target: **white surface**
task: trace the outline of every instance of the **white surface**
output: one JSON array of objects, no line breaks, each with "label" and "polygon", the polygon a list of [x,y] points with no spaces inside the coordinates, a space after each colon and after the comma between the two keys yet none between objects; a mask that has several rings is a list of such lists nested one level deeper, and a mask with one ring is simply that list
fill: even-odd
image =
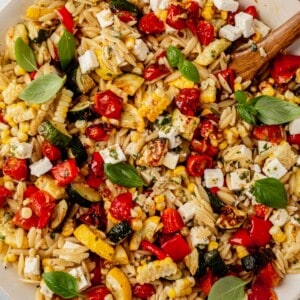
[{"label": "white surface", "polygon": [[[296,12],[300,11],[300,1],[296,0],[256,0],[255,4],[258,8],[260,12],[260,18],[264,20],[269,27],[276,27],[282,23]],[[1,264],[0,266],[0,300],[18,300],[22,299],[31,300],[35,299],[35,285],[30,285],[22,283],[18,278],[17,271],[12,268],[5,269]],[[19,18],[23,15],[27,5],[33,2],[32,0],[0,0],[0,18],[1,22],[0,31],[0,46],[3,46],[4,40],[4,35],[9,26],[17,22]],[[300,275],[288,275],[283,281],[278,289],[276,289],[279,300],[300,300]],[[290,51],[294,53],[300,53],[300,41],[298,40],[297,44],[290,48]],[[251,4],[253,4],[253,0],[243,0],[244,6]]]}]

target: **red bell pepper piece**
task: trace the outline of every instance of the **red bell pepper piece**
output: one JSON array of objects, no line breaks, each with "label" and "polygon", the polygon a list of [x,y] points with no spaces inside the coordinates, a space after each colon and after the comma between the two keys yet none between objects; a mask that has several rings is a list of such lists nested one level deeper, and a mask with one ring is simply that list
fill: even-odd
[{"label": "red bell pepper piece", "polygon": [[132,289],[132,292],[135,297],[142,299],[147,299],[156,292],[155,288],[152,284],[148,283],[140,284],[138,283],[134,285]]},{"label": "red bell pepper piece", "polygon": [[131,21],[135,21],[136,19],[137,18],[130,13],[131,12],[125,11],[118,11],[117,14],[118,17],[122,22],[127,23]]},{"label": "red bell pepper piece", "polygon": [[178,233],[166,241],[161,245],[161,248],[175,261],[180,261],[187,255],[191,252],[191,250],[188,244],[184,238]]},{"label": "red bell pepper piece", "polygon": [[86,184],[92,188],[99,188],[99,187],[104,180],[104,178],[103,177],[99,177],[94,174],[95,173],[92,173],[88,174],[88,175],[86,179]]},{"label": "red bell pepper piece", "polygon": [[260,126],[255,126],[252,133],[254,138],[258,140],[264,140],[269,142],[278,144],[279,143],[285,139],[284,135],[284,131],[282,126],[280,125],[258,125]]},{"label": "red bell pepper piece", "polygon": [[255,283],[258,283],[263,285],[267,287],[273,288],[279,285],[281,278],[273,266],[272,263],[269,263],[261,269],[258,274],[255,280]]},{"label": "red bell pepper piece", "polygon": [[220,75],[223,77],[230,87],[232,89],[234,89],[235,72],[235,70],[233,69],[226,69],[221,71],[220,71],[216,73],[217,76]]},{"label": "red bell pepper piece", "polygon": [[85,134],[91,139],[95,141],[106,141],[109,137],[110,132],[112,128],[111,126],[105,123],[101,123],[99,124],[93,124],[87,127],[85,131]]},{"label": "red bell pepper piece", "polygon": [[248,300],[278,300],[276,293],[273,290],[273,289],[260,284],[256,284],[256,282],[251,288],[249,291],[248,298]]},{"label": "red bell pepper piece", "polygon": [[264,219],[268,214],[270,212],[271,208],[263,204],[255,204],[254,207],[255,215],[259,217]]},{"label": "red bell pepper piece", "polygon": [[280,55],[282,56],[278,56],[273,62],[273,65],[270,72],[272,77],[278,85],[284,84],[288,82],[292,79],[296,72],[300,67],[300,56],[294,55]]},{"label": "red bell pepper piece", "polygon": [[110,292],[107,287],[103,286],[94,286],[96,287],[92,287],[87,290],[84,295],[86,300],[104,300],[106,296],[110,294]]},{"label": "red bell pepper piece", "polygon": [[12,192],[4,187],[5,186],[0,186],[0,206],[1,208],[4,204],[6,200],[6,198],[12,194]]},{"label": "red bell pepper piece", "polygon": [[289,135],[287,136],[287,140],[290,144],[299,145],[300,145],[300,134],[292,134],[294,135]]},{"label": "red bell pepper piece", "polygon": [[9,158],[5,160],[2,169],[3,173],[8,176],[16,180],[20,180],[21,181],[26,180],[26,179],[28,175],[28,168],[26,159],[21,159],[14,157],[9,157]]},{"label": "red bell pepper piece", "polygon": [[252,216],[251,218],[251,222],[250,237],[254,242],[256,246],[260,247],[264,247],[270,240],[271,238],[269,231],[272,226],[272,224],[269,220],[265,220],[256,216]]},{"label": "red bell pepper piece", "polygon": [[171,4],[168,9],[167,14],[166,22],[169,26],[178,30],[182,30],[182,29],[186,28],[186,22],[188,14],[188,11],[180,5]]},{"label": "red bell pepper piece", "polygon": [[24,199],[28,198],[34,193],[40,190],[35,186],[34,185],[30,185],[28,186],[27,186],[26,190],[25,190],[23,195]]},{"label": "red bell pepper piece", "polygon": [[163,232],[166,233],[174,233],[180,231],[184,225],[184,222],[181,216],[177,210],[178,209],[172,208],[166,208],[163,212],[161,218],[161,220],[164,226],[163,228]]},{"label": "red bell pepper piece", "polygon": [[169,74],[170,72],[166,65],[162,64],[155,63],[146,67],[143,72],[143,78],[147,81],[151,81],[155,80],[160,79],[165,76]]},{"label": "red bell pepper piece", "polygon": [[41,148],[43,155],[47,157],[49,160],[53,161],[58,160],[61,158],[62,154],[60,149],[56,146],[47,141],[44,141],[41,146]]},{"label": "red bell pepper piece", "polygon": [[213,160],[211,156],[204,154],[192,154],[188,156],[186,163],[188,173],[192,176],[199,177],[203,175],[206,168],[211,168],[213,163]]},{"label": "red bell pepper piece", "polygon": [[251,248],[255,246],[254,242],[251,238],[248,232],[244,229],[238,229],[232,236],[230,239],[230,244],[235,245],[239,245],[243,246],[247,248]]},{"label": "red bell pepper piece", "polygon": [[120,221],[129,220],[129,219],[131,215],[131,209],[132,209],[134,205],[133,204],[132,194],[129,192],[125,192],[127,193],[122,193],[116,196],[113,200],[110,207],[109,211],[112,216]]},{"label": "red bell pepper piece", "polygon": [[202,45],[206,46],[210,44],[214,39],[215,37],[215,33],[213,25],[208,22],[209,21],[202,20],[198,22],[197,27],[197,35],[198,39]]},{"label": "red bell pepper piece", "polygon": [[56,11],[57,14],[59,18],[64,26],[70,33],[74,33],[76,24],[75,23],[73,18],[71,14],[64,5],[63,7],[62,7]]},{"label": "red bell pepper piece", "polygon": [[163,21],[156,16],[154,12],[150,12],[142,17],[139,21],[138,26],[139,31],[146,34],[157,34],[162,33],[165,29],[165,25]]},{"label": "red bell pepper piece", "polygon": [[103,206],[99,203],[95,203],[91,205],[87,211],[81,215],[80,214],[79,220],[85,224],[94,226],[101,230],[105,229],[107,224],[107,220],[105,212]]},{"label": "red bell pepper piece", "polygon": [[199,287],[202,292],[206,295],[208,295],[213,285],[217,280],[217,277],[213,275],[212,271],[209,269],[208,268],[204,276],[200,278]]},{"label": "red bell pepper piece", "polygon": [[161,260],[166,258],[167,256],[166,252],[165,252],[157,246],[150,242],[146,240],[142,240],[141,243],[141,247],[143,250],[151,252],[151,253],[157,257],[157,259]]},{"label": "red bell pepper piece", "polygon": [[179,91],[179,93],[174,100],[174,102],[177,107],[180,111],[181,113],[190,116],[194,116],[197,111],[199,107],[200,90],[197,88],[184,88]]},{"label": "red bell pepper piece", "polygon": [[256,7],[253,5],[251,5],[247,7],[244,9],[244,12],[253,16],[253,18],[258,18],[258,13]]},{"label": "red bell pepper piece", "polygon": [[56,179],[59,186],[63,186],[68,184],[72,182],[78,175],[79,171],[76,164],[76,160],[73,158],[58,164],[51,169],[51,173],[54,178],[55,179]]},{"label": "red bell pepper piece", "polygon": [[22,228],[26,230],[28,230],[33,227],[37,227],[39,221],[39,217],[33,213],[31,217],[27,218],[23,218],[22,213],[22,208],[15,213],[15,214],[12,220],[15,225]]}]

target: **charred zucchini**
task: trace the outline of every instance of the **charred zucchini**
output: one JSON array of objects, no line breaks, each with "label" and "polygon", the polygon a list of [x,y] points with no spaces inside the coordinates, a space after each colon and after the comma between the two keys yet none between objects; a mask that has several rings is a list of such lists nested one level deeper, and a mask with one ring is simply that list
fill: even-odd
[{"label": "charred zucchini", "polygon": [[220,201],[220,199],[208,189],[206,189],[206,191],[208,195],[211,207],[212,207],[214,213],[220,214],[221,212],[221,210],[224,205],[222,201]]},{"label": "charred zucchini", "polygon": [[78,120],[90,120],[96,117],[97,116],[93,108],[93,104],[92,104],[88,102],[79,102],[71,108],[68,112],[67,116],[68,120],[72,122],[76,122]]},{"label": "charred zucchini", "polygon": [[196,247],[198,254],[198,267],[196,272],[195,277],[201,277],[205,275],[207,266],[205,260],[205,252],[204,250],[199,248],[200,247]]},{"label": "charred zucchini", "polygon": [[66,217],[68,210],[68,206],[69,208],[67,201],[64,199],[63,199],[59,201],[55,207],[53,214],[51,218],[51,227],[52,229],[56,229],[62,224]]},{"label": "charred zucchini", "polygon": [[221,257],[218,251],[219,250],[214,249],[205,253],[204,258],[206,265],[210,268],[214,275],[221,277],[225,275],[227,273],[228,269],[228,268]]},{"label": "charred zucchini", "polygon": [[66,189],[66,191],[70,199],[71,200],[83,206],[88,207],[93,203],[101,201],[101,198],[100,193],[86,185],[82,183],[71,183]]},{"label": "charred zucchini", "polygon": [[29,24],[26,24],[28,32],[28,35],[31,42],[34,43],[40,44],[45,41],[49,38],[52,32],[51,30],[47,30],[42,28],[35,23],[31,22],[27,23]]},{"label": "charred zucchini", "polygon": [[254,271],[258,270],[266,265],[275,258],[274,254],[271,249],[264,249],[250,254],[246,256],[241,259],[242,265],[247,272]]},{"label": "charred zucchini", "polygon": [[85,148],[80,140],[77,136],[73,136],[71,141],[69,145],[70,149],[69,148],[71,156],[75,158],[76,162],[78,165],[82,165],[87,159],[88,157],[87,152]]},{"label": "charred zucchini", "polygon": [[108,233],[107,232],[107,237],[108,237],[110,241],[116,244],[120,243],[130,235],[133,231],[130,226],[128,222],[126,220],[119,223],[112,227]]},{"label": "charred zucchini", "polygon": [[131,13],[133,15],[137,17],[141,17],[142,15],[141,11],[139,10],[137,6],[130,2],[126,0],[111,0],[109,5],[111,10],[114,11],[127,11]]}]

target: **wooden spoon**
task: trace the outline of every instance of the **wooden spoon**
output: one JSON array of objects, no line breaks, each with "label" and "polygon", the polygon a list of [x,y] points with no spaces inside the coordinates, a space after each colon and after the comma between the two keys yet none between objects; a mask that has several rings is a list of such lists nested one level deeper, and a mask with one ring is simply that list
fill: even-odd
[{"label": "wooden spoon", "polygon": [[266,64],[271,60],[281,51],[287,47],[299,36],[300,32],[300,12],[299,12],[284,23],[279,27],[271,31],[261,42],[257,44],[258,50],[261,46],[266,53],[266,56],[261,56],[259,51],[254,52],[251,48],[231,54],[231,62],[229,63],[229,67],[235,70],[237,76],[241,76],[245,80],[252,80],[257,72]]}]

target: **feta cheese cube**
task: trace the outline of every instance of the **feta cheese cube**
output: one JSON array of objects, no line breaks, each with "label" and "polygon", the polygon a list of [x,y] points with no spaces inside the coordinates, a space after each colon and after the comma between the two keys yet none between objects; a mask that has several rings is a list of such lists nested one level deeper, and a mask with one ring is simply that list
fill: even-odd
[{"label": "feta cheese cube", "polygon": [[209,243],[209,234],[210,236],[209,230],[201,226],[196,226],[191,228],[189,235],[192,246],[195,247],[199,245],[208,245]]},{"label": "feta cheese cube", "polygon": [[[64,245],[63,245],[62,249],[75,249],[80,247],[80,245],[76,243],[68,241],[65,241]],[[59,255],[59,258],[62,259],[68,260],[68,257],[70,256],[66,255]]]},{"label": "feta cheese cube", "polygon": [[268,159],[267,159],[262,169],[265,175],[266,175],[269,177],[277,178],[278,179],[280,178],[287,173],[287,170],[281,163],[277,158],[270,158]]},{"label": "feta cheese cube", "polygon": [[147,56],[149,52],[148,46],[146,44],[142,39],[136,39],[136,41],[132,51],[134,55],[135,55],[138,60],[142,61],[146,60]]},{"label": "feta cheese cube", "polygon": [[52,169],[53,166],[50,160],[46,157],[45,157],[30,165],[29,166],[31,174],[37,177],[39,177],[43,175]]},{"label": "feta cheese cube", "polygon": [[33,146],[31,143],[12,143],[10,146],[10,150],[11,154],[17,158],[22,159],[30,158],[32,156]]},{"label": "feta cheese cube", "polygon": [[224,26],[219,30],[219,33],[220,37],[224,38],[230,41],[235,41],[241,37],[242,35],[242,33],[241,29],[235,26],[228,24]]},{"label": "feta cheese cube", "polygon": [[126,160],[125,154],[123,152],[119,144],[114,144],[116,145],[112,145],[104,149],[99,151],[104,161],[104,163],[108,163],[115,164]]},{"label": "feta cheese cube", "polygon": [[108,27],[113,24],[113,15],[110,9],[103,9],[105,10],[101,10],[98,14],[97,12],[96,17],[102,29]]},{"label": "feta cheese cube", "polygon": [[272,148],[273,146],[274,148],[274,144],[273,143],[261,140],[258,140],[257,143],[258,149],[258,153],[260,154]]},{"label": "feta cheese cube", "polygon": [[235,12],[238,9],[239,5],[238,1],[230,0],[214,0],[214,5],[220,10]]},{"label": "feta cheese cube", "polygon": [[158,133],[159,138],[167,138],[169,141],[169,148],[172,149],[178,147],[181,142],[180,138],[178,141],[177,137],[179,133],[177,128],[174,127],[169,125],[165,125],[163,126],[162,126]]},{"label": "feta cheese cube", "polygon": [[291,135],[295,134],[299,134],[300,132],[300,118],[298,118],[294,120],[289,123],[289,132]]},{"label": "feta cheese cube", "polygon": [[266,176],[259,172],[256,172],[253,174],[252,181],[254,181],[266,178]]},{"label": "feta cheese cube", "polygon": [[167,152],[163,160],[163,165],[170,169],[175,169],[175,167],[176,167],[179,160],[179,154],[174,152]]},{"label": "feta cheese cube", "polygon": [[84,74],[89,72],[99,67],[99,63],[97,59],[97,57],[93,50],[87,50],[84,54],[78,57],[79,64],[81,69],[81,72]]},{"label": "feta cheese cube", "polygon": [[34,257],[27,257],[25,258],[24,269],[24,274],[28,276],[35,276],[40,275],[40,257],[38,256]]},{"label": "feta cheese cube", "polygon": [[231,190],[238,191],[243,189],[247,187],[248,184],[249,186],[250,180],[250,172],[249,170],[244,168],[239,168],[241,169],[236,169],[235,171],[230,173],[230,186]]},{"label": "feta cheese cube", "polygon": [[91,283],[86,276],[82,267],[81,266],[76,268],[71,269],[68,273],[73,276],[74,276],[77,281],[78,289],[79,292],[91,286]]},{"label": "feta cheese cube", "polygon": [[247,38],[254,34],[255,32],[253,26],[253,16],[247,13],[241,12],[239,12],[239,13],[235,15],[235,26],[239,28],[241,30],[244,37]]},{"label": "feta cheese cube", "polygon": [[250,167],[252,168],[250,169],[257,173],[261,173],[261,168],[259,164],[254,164]]},{"label": "feta cheese cube", "polygon": [[169,4],[169,0],[150,0],[150,8],[155,12],[159,10],[163,10],[168,8]]},{"label": "feta cheese cube", "polygon": [[224,154],[224,160],[226,161],[230,161],[247,160],[252,161],[252,150],[244,145],[235,145]]},{"label": "feta cheese cube", "polygon": [[205,169],[204,174],[204,179],[205,185],[207,188],[218,187],[222,187],[224,184],[224,177],[222,172],[221,169],[217,168],[218,169]]},{"label": "feta cheese cube", "polygon": [[192,200],[185,203],[177,209],[182,218],[185,223],[186,223],[193,219],[196,214],[200,209],[200,206],[194,201]]}]

